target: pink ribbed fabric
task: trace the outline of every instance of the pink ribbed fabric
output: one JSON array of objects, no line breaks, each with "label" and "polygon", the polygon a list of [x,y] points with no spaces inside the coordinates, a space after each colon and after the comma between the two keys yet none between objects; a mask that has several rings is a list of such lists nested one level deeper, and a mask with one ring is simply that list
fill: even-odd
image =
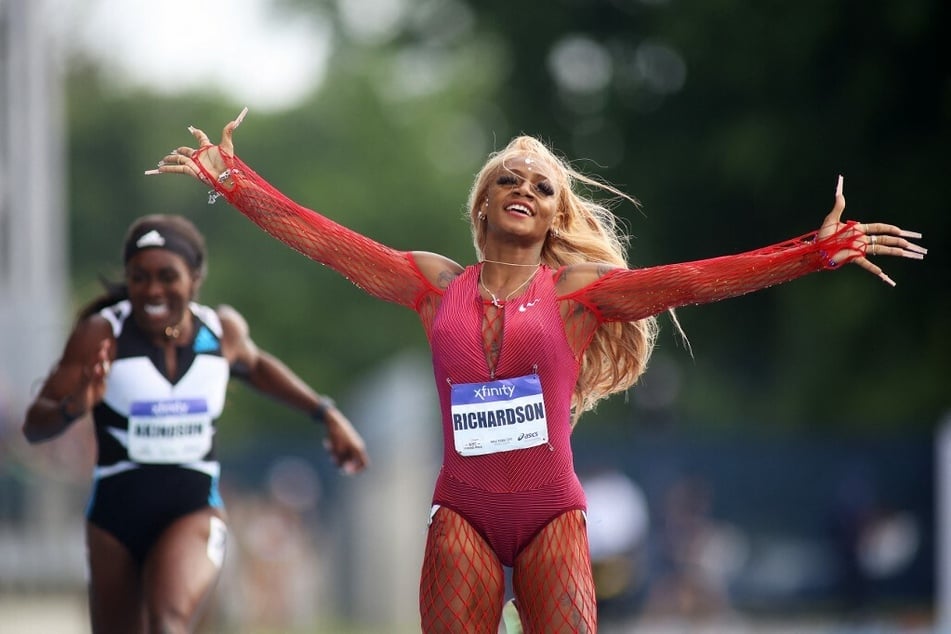
[{"label": "pink ribbed fabric", "polygon": [[[452,508],[468,520],[488,541],[505,565],[512,566],[519,551],[544,525],[565,510],[585,508],[584,493],[574,472],[570,442],[570,400],[579,368],[566,339],[550,269],[543,266],[521,296],[510,299],[501,311],[480,296],[478,284],[481,265],[471,266],[449,284],[434,320],[430,340],[433,353],[433,367],[442,413],[444,440],[443,465],[436,486],[433,502]],[[462,456],[455,451],[450,410],[450,384],[486,382],[493,374],[498,380],[538,373],[543,387],[549,435],[549,444],[526,449],[478,456]],[[493,342],[498,351],[497,366],[490,368],[491,358],[487,358],[483,338],[483,332],[498,333]]]}]

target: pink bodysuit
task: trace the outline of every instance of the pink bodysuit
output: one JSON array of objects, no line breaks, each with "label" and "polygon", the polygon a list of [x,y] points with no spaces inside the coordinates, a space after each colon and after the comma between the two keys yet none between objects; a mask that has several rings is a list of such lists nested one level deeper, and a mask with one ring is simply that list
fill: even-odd
[{"label": "pink bodysuit", "polygon": [[550,268],[542,266],[522,295],[509,300],[499,316],[504,322],[494,379],[506,379],[537,373],[542,382],[549,437],[549,443],[530,448],[476,456],[462,456],[455,450],[450,405],[450,383],[479,383],[492,379],[482,341],[482,320],[488,302],[481,297],[478,286],[481,265],[470,266],[449,284],[434,318],[430,336],[435,379],[441,406],[444,441],[443,465],[438,478],[433,501],[462,515],[488,542],[504,565],[511,566],[518,552],[552,519],[570,509],[585,509],[584,493],[574,470],[570,439],[571,427],[570,400],[580,369],[566,338]]}]

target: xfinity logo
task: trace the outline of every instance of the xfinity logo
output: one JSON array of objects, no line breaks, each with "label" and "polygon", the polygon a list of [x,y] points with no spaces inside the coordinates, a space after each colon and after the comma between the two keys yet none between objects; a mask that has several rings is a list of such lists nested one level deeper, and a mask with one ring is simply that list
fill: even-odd
[{"label": "xfinity logo", "polygon": [[179,401],[174,401],[172,402],[159,402],[154,404],[151,409],[153,415],[157,416],[170,415],[176,415],[187,414],[189,411],[189,407],[188,403]]},{"label": "xfinity logo", "polygon": [[498,396],[503,396],[507,398],[512,398],[515,389],[514,385],[502,385],[490,387],[486,385],[483,385],[474,390],[474,396],[484,401],[486,398]]}]

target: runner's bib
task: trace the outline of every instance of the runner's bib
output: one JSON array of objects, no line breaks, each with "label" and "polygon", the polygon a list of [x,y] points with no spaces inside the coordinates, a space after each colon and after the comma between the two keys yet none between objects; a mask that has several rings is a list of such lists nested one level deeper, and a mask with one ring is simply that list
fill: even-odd
[{"label": "runner's bib", "polygon": [[533,374],[511,379],[497,380],[481,383],[453,384],[451,388],[451,415],[455,449],[463,456],[474,456],[523,449],[548,443],[548,431],[544,400],[539,375]]},{"label": "runner's bib", "polygon": [[128,438],[128,451],[130,459],[138,463],[169,464],[189,463],[203,459],[212,448],[212,422],[205,399],[175,399],[158,401],[138,401],[132,403],[129,419]]}]

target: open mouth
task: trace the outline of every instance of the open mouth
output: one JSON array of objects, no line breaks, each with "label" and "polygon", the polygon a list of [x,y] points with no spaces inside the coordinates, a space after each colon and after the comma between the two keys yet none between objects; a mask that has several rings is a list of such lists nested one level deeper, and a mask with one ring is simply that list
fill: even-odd
[{"label": "open mouth", "polygon": [[143,306],[143,310],[149,317],[156,318],[167,316],[170,312],[167,304],[163,303],[161,304],[146,304]]},{"label": "open mouth", "polygon": [[513,203],[506,206],[505,209],[506,211],[518,213],[529,217],[535,216],[534,215],[533,211],[527,206],[523,204],[519,203]]}]

